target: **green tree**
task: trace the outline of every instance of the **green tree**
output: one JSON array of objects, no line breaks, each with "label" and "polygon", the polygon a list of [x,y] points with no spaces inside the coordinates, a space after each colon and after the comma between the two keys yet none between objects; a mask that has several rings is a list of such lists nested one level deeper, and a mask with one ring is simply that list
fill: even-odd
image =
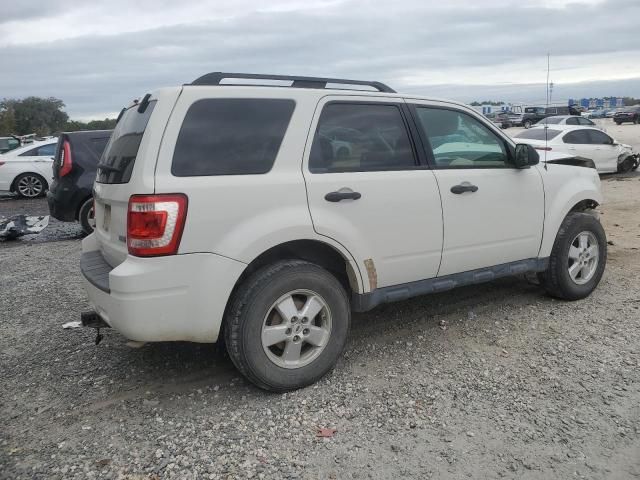
[{"label": "green tree", "polygon": [[63,111],[64,105],[63,101],[52,97],[47,98],[33,97],[28,97],[20,100],[10,99],[4,99],[0,104],[0,111],[12,111],[14,120],[15,129],[14,133],[21,135],[32,133],[40,135],[49,135],[53,133],[61,131],[63,127],[68,120],[68,115]]},{"label": "green tree", "polygon": [[0,136],[8,136],[16,132],[16,128],[15,116],[13,110],[13,109],[0,104]]}]

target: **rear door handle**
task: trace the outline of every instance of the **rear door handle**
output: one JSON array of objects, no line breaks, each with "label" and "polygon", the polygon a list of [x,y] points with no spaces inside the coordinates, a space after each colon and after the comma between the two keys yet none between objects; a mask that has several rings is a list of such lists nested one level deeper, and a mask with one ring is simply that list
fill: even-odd
[{"label": "rear door handle", "polygon": [[475,192],[479,189],[478,188],[477,186],[471,184],[465,183],[466,184],[461,184],[451,187],[450,191],[455,194],[461,194],[467,192]]},{"label": "rear door handle", "polygon": [[361,198],[361,194],[352,190],[349,188],[343,188],[337,191],[327,193],[324,198],[330,202],[339,202],[343,200],[357,200]]}]

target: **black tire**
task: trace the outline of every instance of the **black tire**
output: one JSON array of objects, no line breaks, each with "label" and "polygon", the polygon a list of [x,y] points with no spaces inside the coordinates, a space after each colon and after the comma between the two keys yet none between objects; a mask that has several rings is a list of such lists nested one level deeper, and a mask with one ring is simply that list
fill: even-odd
[{"label": "black tire", "polygon": [[[237,290],[225,315],[224,326],[224,338],[230,358],[238,370],[250,381],[262,389],[277,392],[282,392],[301,388],[317,381],[333,368],[344,348],[350,327],[351,314],[348,296],[340,282],[331,273],[319,266],[302,260],[284,260],[259,269],[248,277]],[[331,329],[329,338],[318,356],[309,363],[298,368],[286,368],[278,365],[268,357],[262,342],[262,331],[265,318],[276,301],[285,294],[301,289],[309,290],[321,296],[329,307],[331,319]]]},{"label": "black tire", "polygon": [[526,129],[528,129],[532,127],[532,122],[530,120],[526,120],[523,124],[523,127]]},{"label": "black tire", "polygon": [[638,117],[636,117],[635,119],[634,117],[633,124],[638,124]]},{"label": "black tire", "polygon": [[48,189],[48,185],[45,179],[40,175],[36,173],[29,173],[31,172],[21,174],[15,179],[13,184],[14,190],[21,198],[36,198],[44,195]]},{"label": "black tire", "polygon": [[[606,265],[607,251],[607,244],[606,235],[601,224],[594,216],[587,213],[574,212],[567,215],[559,230],[550,256],[548,269],[538,275],[541,284],[550,295],[565,300],[578,300],[586,297],[596,288],[602,277]],[[583,284],[576,283],[571,277],[568,270],[569,260],[569,250],[574,239],[582,232],[589,232],[595,236],[598,246],[598,262],[594,273],[590,280]]]},{"label": "black tire", "polygon": [[615,121],[616,125],[620,126],[622,122]]},{"label": "black tire", "polygon": [[631,171],[636,164],[634,158],[630,157],[627,157],[624,161],[618,164],[617,168],[617,172],[620,173],[627,173]]},{"label": "black tire", "polygon": [[94,230],[93,210],[94,208],[93,198],[91,197],[84,202],[80,208],[78,215],[78,220],[81,226],[83,231],[86,235],[90,235]]}]

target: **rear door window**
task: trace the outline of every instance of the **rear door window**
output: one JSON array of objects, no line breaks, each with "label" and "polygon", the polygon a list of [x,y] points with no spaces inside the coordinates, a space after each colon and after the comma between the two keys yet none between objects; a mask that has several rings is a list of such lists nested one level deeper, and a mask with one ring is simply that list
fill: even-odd
[{"label": "rear door window", "polygon": [[394,104],[375,104],[334,102],[326,105],[321,114],[310,154],[309,168],[312,173],[335,173],[359,171],[383,171],[412,169],[416,167],[416,162],[408,132],[399,106]]},{"label": "rear door window", "polygon": [[173,175],[178,177],[257,174],[264,174],[272,168],[295,107],[295,101],[288,99],[218,99],[202,99],[192,104],[186,114],[177,139],[173,157],[171,171]]},{"label": "rear door window", "polygon": [[139,112],[137,104],[128,108],[118,122],[105,149],[99,165],[96,182],[107,184],[121,184],[129,182],[143,135],[156,103],[155,99],[149,103],[143,112]]}]

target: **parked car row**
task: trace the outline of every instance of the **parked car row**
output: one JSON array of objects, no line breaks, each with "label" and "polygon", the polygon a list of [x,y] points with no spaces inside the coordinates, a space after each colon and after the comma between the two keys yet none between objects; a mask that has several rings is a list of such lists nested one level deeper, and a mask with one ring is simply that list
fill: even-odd
[{"label": "parked car row", "polygon": [[36,198],[46,194],[51,215],[62,221],[78,221],[87,235],[93,231],[93,209],[92,190],[100,157],[110,137],[111,130],[63,133],[58,137],[51,137],[45,140],[28,143],[25,146],[14,148],[0,155],[0,191],[12,192],[23,198]]}]

